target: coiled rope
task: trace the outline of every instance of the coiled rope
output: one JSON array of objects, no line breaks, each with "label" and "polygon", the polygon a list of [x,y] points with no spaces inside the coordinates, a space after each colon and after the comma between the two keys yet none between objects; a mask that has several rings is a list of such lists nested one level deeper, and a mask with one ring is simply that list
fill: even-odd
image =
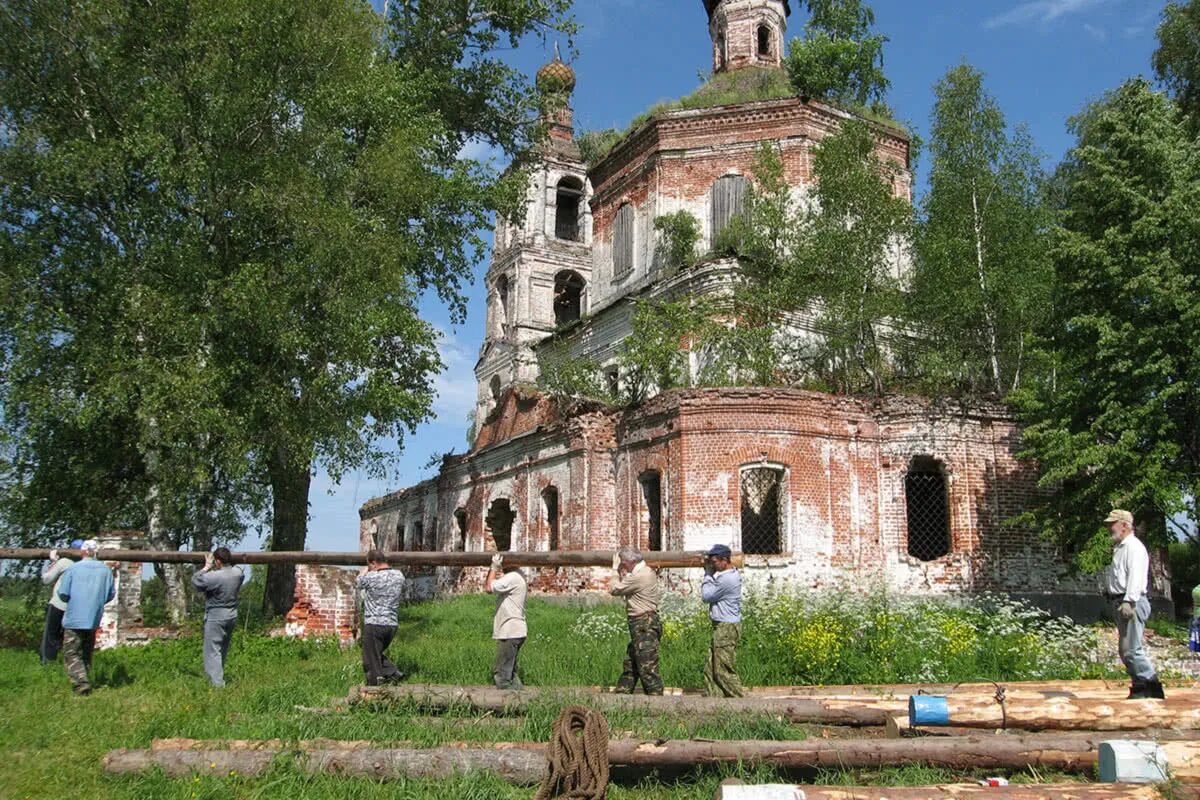
[{"label": "coiled rope", "polygon": [[548,772],[533,800],[550,800],[554,798],[569,798],[573,800],[605,800],[609,776],[608,746],[609,742],[609,726],[603,714],[583,706],[573,705],[564,709],[554,724],[547,754]]}]

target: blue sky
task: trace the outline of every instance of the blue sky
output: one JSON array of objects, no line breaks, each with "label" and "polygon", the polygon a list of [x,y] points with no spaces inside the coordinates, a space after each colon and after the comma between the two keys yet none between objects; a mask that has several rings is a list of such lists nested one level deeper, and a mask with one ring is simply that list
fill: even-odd
[{"label": "blue sky", "polygon": [[[985,73],[986,84],[1011,123],[1027,124],[1050,169],[1071,145],[1066,119],[1129,77],[1151,74],[1150,58],[1155,46],[1154,32],[1164,3],[1159,0],[874,0],[878,30],[891,39],[885,49],[885,69],[892,83],[888,101],[898,117],[923,137],[927,131],[933,85],[951,67],[965,60]],[[690,93],[711,66],[707,23],[701,0],[579,0],[574,14],[581,27],[573,63],[579,77],[574,101],[576,130],[626,126],[633,117],[653,104]],[[442,354],[448,370],[437,379],[436,418],[407,438],[394,475],[383,481],[353,472],[335,486],[324,473],[315,476],[312,487],[308,549],[348,550],[357,548],[358,509],[366,499],[412,484],[433,474],[423,467],[434,453],[465,451],[466,418],[476,397],[473,370],[482,339],[484,302],[479,280],[487,266],[480,263],[475,284],[470,287],[467,324],[455,329],[435,297],[423,302],[423,314],[443,331]],[[512,63],[531,74],[552,55],[552,43],[533,40],[508,55]],[[794,0],[788,38],[801,35],[805,16]],[[923,164],[917,162],[918,187],[924,182]]]}]

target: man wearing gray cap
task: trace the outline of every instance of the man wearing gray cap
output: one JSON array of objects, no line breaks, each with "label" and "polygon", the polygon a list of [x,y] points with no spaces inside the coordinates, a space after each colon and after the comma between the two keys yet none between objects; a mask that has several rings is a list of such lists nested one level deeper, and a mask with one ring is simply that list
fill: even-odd
[{"label": "man wearing gray cap", "polygon": [[709,607],[709,613],[712,624],[712,636],[709,655],[704,672],[706,696],[743,697],[743,688],[736,672],[736,647],[740,639],[741,629],[740,600],[742,582],[740,574],[732,565],[732,553],[729,547],[717,543],[705,555],[705,573],[701,585],[701,598]]},{"label": "man wearing gray cap", "polygon": [[115,596],[115,582],[111,568],[95,559],[99,544],[93,539],[88,539],[81,544],[82,559],[65,571],[56,588],[56,595],[68,605],[63,619],[64,633],[64,666],[76,694],[87,695],[92,692],[89,678],[96,635],[104,608]]},{"label": "man wearing gray cap", "polygon": [[1149,579],[1149,556],[1144,544],[1135,536],[1133,515],[1127,510],[1113,509],[1104,520],[1111,533],[1114,549],[1112,564],[1106,577],[1105,597],[1115,609],[1119,654],[1131,679],[1130,699],[1141,698],[1164,698],[1163,688],[1144,646],[1144,629],[1151,612],[1147,591]]}]

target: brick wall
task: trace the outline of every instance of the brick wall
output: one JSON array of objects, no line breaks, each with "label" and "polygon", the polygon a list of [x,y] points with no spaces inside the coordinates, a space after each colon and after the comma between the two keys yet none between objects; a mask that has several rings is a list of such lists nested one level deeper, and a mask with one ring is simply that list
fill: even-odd
[{"label": "brick wall", "polygon": [[303,638],[314,636],[335,636],[344,643],[353,641],[357,635],[358,627],[354,585],[356,573],[350,570],[320,565],[297,565],[296,573],[295,604],[286,616],[285,631],[287,635]]}]

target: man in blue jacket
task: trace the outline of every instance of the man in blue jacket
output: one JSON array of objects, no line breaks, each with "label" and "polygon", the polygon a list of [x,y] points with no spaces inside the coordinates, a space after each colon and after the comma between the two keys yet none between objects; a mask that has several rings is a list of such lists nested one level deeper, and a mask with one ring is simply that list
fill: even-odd
[{"label": "man in blue jacket", "polygon": [[710,608],[709,612],[712,623],[712,637],[709,657],[704,670],[706,696],[743,697],[743,688],[736,672],[735,655],[741,632],[740,598],[741,594],[741,575],[732,565],[732,552],[728,546],[717,544],[706,553],[704,577],[701,584],[701,598]]},{"label": "man in blue jacket", "polygon": [[96,635],[104,608],[115,596],[115,580],[108,566],[96,560],[98,545],[95,539],[88,539],[81,545],[82,559],[64,572],[57,588],[58,597],[68,604],[63,618],[64,636],[63,652],[65,669],[76,694],[87,695],[92,691],[89,676]]}]

